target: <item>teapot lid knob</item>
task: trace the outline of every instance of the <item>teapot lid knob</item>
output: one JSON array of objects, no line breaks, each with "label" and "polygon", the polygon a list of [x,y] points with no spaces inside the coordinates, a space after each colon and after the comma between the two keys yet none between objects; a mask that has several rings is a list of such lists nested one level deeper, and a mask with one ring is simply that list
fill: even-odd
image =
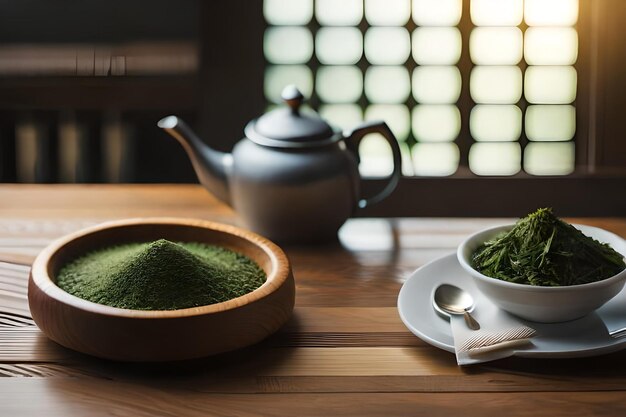
[{"label": "teapot lid knob", "polygon": [[297,113],[304,99],[303,95],[295,85],[288,85],[282,90],[281,97],[288,105],[294,113]]},{"label": "teapot lid knob", "polygon": [[266,113],[249,123],[245,129],[246,136],[254,142],[264,146],[290,148],[300,148],[318,146],[336,142],[343,137],[341,132],[335,130],[313,110],[302,106],[304,100],[304,96],[295,85],[288,85],[282,90],[281,97],[288,106],[281,106]]}]

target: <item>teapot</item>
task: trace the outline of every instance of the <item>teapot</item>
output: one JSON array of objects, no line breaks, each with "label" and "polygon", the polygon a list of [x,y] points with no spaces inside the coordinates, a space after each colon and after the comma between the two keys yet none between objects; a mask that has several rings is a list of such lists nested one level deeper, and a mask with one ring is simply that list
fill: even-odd
[{"label": "teapot", "polygon": [[[219,199],[233,207],[248,228],[273,240],[283,243],[310,243],[336,239],[338,228],[356,211],[380,202],[395,190],[401,174],[401,155],[397,141],[386,123],[382,121],[366,122],[349,131],[344,132],[334,129],[315,113],[301,108],[304,98],[301,92],[294,86],[286,86],[280,95],[287,105],[271,111],[249,122],[244,130],[246,137],[237,142],[231,153],[223,153],[209,147],[177,116],[168,116],[157,122],[159,126],[180,142],[190,159],[201,184]],[[358,169],[358,146],[362,138],[369,133],[380,133],[391,146],[394,166],[385,186],[376,196],[362,199],[360,188],[361,179]]]}]

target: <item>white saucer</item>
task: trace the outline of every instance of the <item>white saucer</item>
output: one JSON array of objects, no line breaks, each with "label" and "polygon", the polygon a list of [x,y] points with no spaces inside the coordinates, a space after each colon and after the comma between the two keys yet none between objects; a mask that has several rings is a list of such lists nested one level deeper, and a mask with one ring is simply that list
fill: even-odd
[{"label": "white saucer", "polygon": [[[416,270],[406,281],[400,291],[398,298],[398,308],[401,319],[410,331],[426,342],[449,352],[454,352],[454,345],[449,322],[436,313],[432,306],[432,294],[437,286],[444,283],[455,285],[471,293],[475,301],[474,315],[480,323],[484,323],[487,328],[490,318],[498,314],[508,314],[497,307],[476,288],[472,280],[463,270],[457,261],[456,254],[451,254],[435,260]],[[626,348],[626,338],[616,339],[609,336],[608,331],[626,327],[626,287],[618,295],[595,312],[581,319],[564,323],[548,324],[520,321],[537,330],[537,335],[533,340],[534,345],[531,349],[517,351],[514,356],[539,358],[556,357],[576,357],[591,356],[608,353]]]}]

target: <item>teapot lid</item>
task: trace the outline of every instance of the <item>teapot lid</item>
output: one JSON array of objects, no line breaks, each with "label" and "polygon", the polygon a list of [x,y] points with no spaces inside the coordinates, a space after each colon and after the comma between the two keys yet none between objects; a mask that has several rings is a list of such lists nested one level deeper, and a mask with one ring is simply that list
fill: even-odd
[{"label": "teapot lid", "polygon": [[266,146],[296,148],[308,147],[324,145],[338,141],[341,137],[341,133],[333,130],[330,125],[315,112],[300,108],[305,98],[295,85],[288,85],[282,90],[281,97],[288,105],[271,111],[248,123],[245,129],[245,133],[247,137],[258,144]]}]

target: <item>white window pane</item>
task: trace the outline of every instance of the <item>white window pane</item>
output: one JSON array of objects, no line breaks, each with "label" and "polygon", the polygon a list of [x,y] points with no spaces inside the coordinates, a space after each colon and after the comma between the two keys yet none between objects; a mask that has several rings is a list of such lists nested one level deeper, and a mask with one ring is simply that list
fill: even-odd
[{"label": "white window pane", "polygon": [[412,148],[413,169],[416,175],[425,176],[446,176],[454,174],[458,167],[460,155],[457,145],[453,143],[418,143]]},{"label": "white window pane", "polygon": [[309,23],[313,15],[313,0],[264,0],[263,5],[263,11],[265,19],[267,22],[273,25],[305,25]]},{"label": "white window pane", "polygon": [[470,131],[473,138],[478,141],[492,141],[501,142],[518,140],[521,134],[522,122],[522,112],[520,108],[515,105],[477,105],[472,110],[470,116]]},{"label": "white window pane", "polygon": [[397,27],[372,27],[367,30],[364,43],[365,55],[367,59],[371,64],[378,65],[393,65],[404,64],[408,58],[411,50],[409,33],[405,28]]},{"label": "white window pane", "polygon": [[574,137],[576,129],[576,111],[574,107],[570,105],[534,105],[527,108],[525,118],[525,131],[529,140],[536,141],[567,141]]},{"label": "white window pane", "polygon": [[459,109],[454,105],[437,105],[421,104],[414,107],[412,114],[412,127],[413,133],[416,139],[421,142],[448,142],[453,141],[458,137],[461,126],[461,118]]},{"label": "white window pane", "polygon": [[521,167],[521,151],[518,143],[476,143],[471,146],[468,158],[470,170],[477,175],[485,175],[504,176],[513,175],[519,172]]},{"label": "white window pane", "polygon": [[572,26],[577,22],[578,16],[578,0],[525,0],[525,7],[524,18],[526,23],[530,26]]},{"label": "white window pane", "polygon": [[523,16],[523,0],[471,0],[470,9],[471,21],[477,26],[516,26],[521,23]]},{"label": "white window pane", "polygon": [[367,177],[385,177],[390,175],[393,171],[393,156],[390,146],[384,137],[377,133],[373,133],[365,136],[361,141],[359,148],[360,161],[359,168],[360,174]]},{"label": "white window pane", "polygon": [[410,148],[406,142],[399,142],[399,147],[401,152],[402,166],[401,172],[403,176],[414,176],[415,174],[413,167],[412,157]]},{"label": "white window pane", "polygon": [[361,32],[356,28],[345,27],[347,28],[324,27],[318,30],[316,37],[315,52],[317,57],[322,64],[331,65],[352,65],[358,62],[362,56],[363,48],[363,41]]},{"label": "white window pane", "polygon": [[365,93],[369,101],[373,103],[390,104],[402,103],[406,101],[410,93],[411,89],[408,70],[403,67],[379,66],[372,66],[367,69],[365,76]]},{"label": "white window pane", "polygon": [[462,0],[413,0],[413,6],[412,17],[414,22],[419,26],[456,26],[460,21],[462,13]]},{"label": "white window pane", "polygon": [[281,94],[284,87],[290,84],[295,84],[305,97],[309,97],[312,95],[313,81],[311,70],[306,65],[273,65],[266,69],[264,81],[264,92],[267,99],[275,103],[282,103]]},{"label": "white window pane", "polygon": [[420,103],[433,104],[449,104],[456,103],[460,96],[462,80],[460,72],[457,67],[447,66],[419,66],[413,71],[412,89],[415,100]]},{"label": "white window pane", "polygon": [[453,65],[458,62],[461,54],[462,42],[460,31],[454,27],[419,27],[414,30],[412,36],[412,54],[415,61],[418,65]]},{"label": "white window pane", "polygon": [[516,65],[522,60],[523,44],[523,38],[521,30],[516,27],[480,27],[472,30],[470,37],[470,55],[473,63],[479,65]]},{"label": "white window pane", "polygon": [[315,0],[315,12],[317,21],[322,25],[335,26],[355,26],[359,24],[362,19],[363,13],[363,0]]},{"label": "white window pane", "polygon": [[313,41],[311,33],[306,27],[270,27],[265,31],[264,40],[264,52],[267,62],[281,64],[295,64],[306,63],[311,58],[313,51]]},{"label": "white window pane", "polygon": [[566,175],[572,173],[575,167],[575,148],[573,142],[566,142],[562,143],[529,143],[524,150],[524,170],[533,175]]},{"label": "white window pane", "polygon": [[525,35],[524,54],[526,62],[530,65],[572,65],[576,62],[578,53],[578,36],[576,30],[572,28],[555,28],[531,27],[526,30]]},{"label": "white window pane", "polygon": [[522,74],[520,68],[516,66],[478,66],[472,69],[470,80],[470,93],[472,98],[476,103],[485,104],[512,104],[516,103],[520,100],[522,92]]},{"label": "white window pane", "polygon": [[529,103],[538,104],[567,104],[572,102],[576,99],[577,81],[577,72],[572,66],[531,66],[527,68],[525,75],[525,84],[524,93],[526,98]]},{"label": "white window pane", "polygon": [[328,122],[331,126],[342,130],[351,129],[358,125],[363,120],[361,107],[355,104],[326,104],[320,106],[319,111],[320,116]]},{"label": "white window pane", "polygon": [[348,103],[358,101],[362,94],[363,84],[362,73],[356,66],[325,66],[318,69],[316,77],[316,90],[322,101],[329,103]]},{"label": "white window pane", "polygon": [[406,24],[410,16],[410,0],[365,0],[365,14],[367,22],[371,25],[380,26],[402,26]]},{"label": "white window pane", "polygon": [[381,120],[385,121],[395,136],[397,140],[402,141],[406,140],[410,132],[410,117],[408,108],[404,105],[378,104],[368,106],[365,112],[365,120]]}]

